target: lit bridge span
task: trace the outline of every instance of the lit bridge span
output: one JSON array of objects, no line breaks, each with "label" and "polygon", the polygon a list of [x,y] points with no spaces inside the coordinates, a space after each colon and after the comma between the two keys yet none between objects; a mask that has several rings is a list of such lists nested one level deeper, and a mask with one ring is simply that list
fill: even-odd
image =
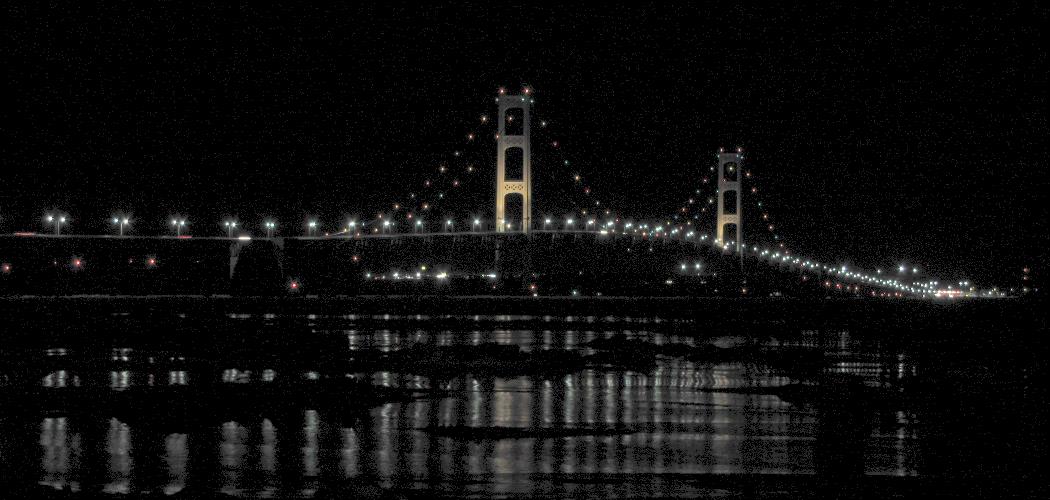
[{"label": "lit bridge span", "polygon": [[324,294],[389,293],[495,293],[549,295],[763,295],[796,293],[802,287],[815,294],[831,293],[885,297],[922,294],[921,289],[893,285],[892,280],[874,284],[871,277],[758,247],[744,248],[743,266],[733,245],[718,244],[705,235],[638,232],[620,229],[579,229],[535,230],[528,232],[477,231],[278,237],[271,238],[231,237],[64,235],[0,236],[0,253],[17,258],[6,260],[0,292],[29,294],[122,293],[126,294],[219,293],[265,294],[296,293]]},{"label": "lit bridge span", "polygon": [[[496,124],[496,198],[492,221],[438,219],[425,222],[406,210],[399,221],[395,213],[379,213],[375,220],[349,223],[339,234],[322,234],[312,221],[308,236],[277,236],[275,222],[265,222],[266,237],[249,236],[233,221],[226,221],[226,237],[183,235],[186,219],[172,218],[173,236],[151,236],[124,234],[129,218],[113,218],[118,235],[61,235],[66,216],[47,216],[55,234],[19,233],[0,236],[0,294],[137,293],[226,293],[261,294],[304,293],[490,293],[540,295],[688,295],[759,296],[788,294],[847,295],[885,298],[979,296],[983,294],[962,281],[957,288],[901,268],[897,272],[865,271],[795,255],[782,244],[764,245],[744,243],[743,197],[757,189],[742,190],[751,173],[743,168],[743,150],[717,152],[717,164],[702,182],[715,189],[707,201],[716,222],[708,234],[692,222],[645,222],[616,215],[597,201],[577,214],[558,219],[533,217],[532,149],[532,93],[526,88],[521,95],[499,94]],[[773,228],[762,208],[761,224]],[[424,201],[418,214],[430,208]]]}]

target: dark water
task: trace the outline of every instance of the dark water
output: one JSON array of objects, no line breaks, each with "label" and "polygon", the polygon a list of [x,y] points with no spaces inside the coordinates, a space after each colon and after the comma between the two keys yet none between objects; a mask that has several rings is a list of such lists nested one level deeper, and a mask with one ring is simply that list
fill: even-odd
[{"label": "dark water", "polygon": [[[199,342],[139,341],[127,345],[96,326],[79,334],[110,338],[104,349],[87,349],[83,341],[63,343],[61,336],[7,348],[8,362],[16,355],[43,376],[18,379],[18,368],[4,372],[5,407],[0,410],[0,465],[8,489],[150,494],[220,492],[241,497],[315,497],[340,487],[355,494],[443,494],[450,497],[565,496],[645,498],[707,496],[740,490],[753,477],[784,479],[774,489],[790,488],[791,480],[855,473],[867,478],[887,477],[903,485],[952,472],[950,440],[986,437],[959,435],[954,423],[941,423],[952,409],[934,398],[963,401],[967,396],[930,395],[958,372],[936,366],[946,351],[894,335],[837,328],[799,329],[783,324],[759,333],[713,330],[691,320],[610,317],[461,316],[435,319],[421,316],[232,315],[208,335],[224,342],[246,329],[284,338],[282,343],[229,347],[232,361],[218,356],[192,365],[186,359],[200,356]],[[334,363],[330,359],[397,352],[414,346],[467,348],[488,343],[518,346],[526,353],[562,349],[594,356],[593,340],[643,340],[646,345],[761,353],[734,360],[661,353],[637,367],[623,362],[590,363],[581,367],[494,375],[450,365],[442,370],[385,369]],[[423,392],[392,402],[355,406],[356,391],[349,389],[318,404],[286,402],[263,389],[282,381],[305,392],[334,380]],[[193,393],[211,376],[213,387],[243,386],[263,401],[250,411],[202,406],[193,412],[147,395],[175,387]],[[88,390],[130,395],[111,411],[106,396],[89,405],[46,395]],[[771,352],[808,352],[820,359],[818,368],[769,362]],[[833,398],[775,390],[796,384],[812,387],[831,384]],[[312,353],[317,361],[284,362],[282,350]],[[993,375],[1007,388],[1026,375]],[[646,358],[627,347],[625,358]],[[334,410],[331,398],[346,399]],[[317,352],[300,348],[310,342]]]}]

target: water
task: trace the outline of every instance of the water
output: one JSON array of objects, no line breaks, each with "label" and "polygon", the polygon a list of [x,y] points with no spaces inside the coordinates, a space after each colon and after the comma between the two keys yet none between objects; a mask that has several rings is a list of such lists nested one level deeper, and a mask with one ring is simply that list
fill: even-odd
[{"label": "water", "polygon": [[[797,400],[774,389],[796,383],[827,383],[845,374],[876,394],[898,394],[935,370],[928,346],[837,328],[801,330],[783,324],[773,334],[717,331],[690,320],[659,320],[654,317],[448,316],[246,314],[225,316],[209,334],[222,352],[210,358],[199,343],[158,339],[121,343],[123,336],[95,327],[80,334],[98,337],[100,349],[82,339],[65,342],[67,332],[6,351],[43,376],[18,379],[11,370],[4,373],[5,406],[0,411],[0,464],[9,488],[118,493],[218,492],[246,498],[324,496],[335,487],[355,491],[442,494],[450,497],[579,496],[647,498],[719,495],[757,477],[776,479],[778,489],[828,473],[826,462],[852,462],[867,477],[906,482],[939,474],[936,451],[948,428],[930,431],[938,410],[920,403],[870,404],[854,422],[821,399]],[[712,360],[660,354],[644,367],[591,363],[579,369],[495,375],[449,366],[446,371],[358,369],[333,359],[399,353],[413,346],[465,348],[491,343],[520,347],[527,354],[562,348],[590,357],[596,339],[636,339],[654,346],[717,347],[727,352],[749,346],[762,352],[816,352],[824,360],[819,374],[797,372],[753,360]],[[291,402],[266,388],[284,383],[302,392],[347,380],[416,393],[414,397],[369,406],[349,389],[320,402]],[[244,387],[251,405],[213,403],[205,392]],[[84,404],[48,395],[76,391],[119,395],[100,404]],[[187,390],[190,403],[148,396],[166,391]],[[233,340],[247,330],[275,341],[273,345]],[[44,394],[18,409],[9,405],[27,394]],[[521,432],[512,436],[493,435],[508,428]],[[125,316],[114,316],[101,323],[125,321]]]}]

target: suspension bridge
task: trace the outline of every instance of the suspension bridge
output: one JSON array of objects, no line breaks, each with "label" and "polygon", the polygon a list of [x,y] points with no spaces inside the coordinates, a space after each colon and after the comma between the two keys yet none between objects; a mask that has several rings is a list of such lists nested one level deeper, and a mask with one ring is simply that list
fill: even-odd
[{"label": "suspension bridge", "polygon": [[[68,216],[54,213],[46,219],[54,233],[21,232],[0,236],[0,293],[185,293],[200,289],[212,294],[230,291],[276,293],[500,293],[542,295],[679,294],[754,296],[806,293],[883,297],[990,297],[1002,295],[996,290],[979,290],[968,282],[946,283],[909,268],[863,270],[799,255],[786,248],[758,194],[758,187],[741,148],[721,149],[676,214],[655,221],[629,217],[600,201],[578,172],[568,178],[580,196],[562,216],[534,215],[534,128],[547,129],[548,121],[534,119],[532,90],[525,87],[520,94],[498,93],[496,118],[480,115],[477,129],[465,134],[466,144],[477,144],[488,131],[495,140],[496,159],[439,164],[435,178],[422,179],[422,192],[410,192],[369,219],[347,221],[339,231],[323,233],[313,220],[304,236],[277,236],[275,221],[264,222],[265,236],[250,236],[236,220],[225,221],[225,236],[190,236],[185,218],[171,218],[172,235],[152,236],[125,234],[129,219],[114,217],[115,235],[62,234]],[[480,164],[495,165],[496,180],[493,216],[434,216],[452,191],[463,189]],[[745,242],[745,206],[754,207],[758,229],[768,232],[767,244]],[[542,167],[570,167],[566,156],[548,156]],[[558,140],[547,138],[542,144],[553,152],[564,150]],[[453,150],[451,160],[465,158],[465,151]]]}]

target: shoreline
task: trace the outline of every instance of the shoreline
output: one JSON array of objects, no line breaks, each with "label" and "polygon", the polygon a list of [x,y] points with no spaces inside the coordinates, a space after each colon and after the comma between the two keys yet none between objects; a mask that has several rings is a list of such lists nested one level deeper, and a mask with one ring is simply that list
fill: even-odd
[{"label": "shoreline", "polygon": [[963,326],[969,329],[984,326],[1000,329],[1012,326],[1037,326],[1046,323],[1042,299],[961,299],[938,301],[903,299],[759,297],[739,298],[709,297],[571,297],[407,295],[277,296],[129,295],[71,295],[67,296],[0,296],[0,318],[38,313],[45,316],[58,310],[78,315],[105,315],[132,312],[166,313],[171,312],[199,315],[262,314],[375,315],[427,316],[445,318],[502,315],[610,317],[617,318],[639,317],[689,321],[710,325],[766,325],[787,323],[804,328],[825,327],[829,324],[866,328],[901,327],[942,330]]}]

